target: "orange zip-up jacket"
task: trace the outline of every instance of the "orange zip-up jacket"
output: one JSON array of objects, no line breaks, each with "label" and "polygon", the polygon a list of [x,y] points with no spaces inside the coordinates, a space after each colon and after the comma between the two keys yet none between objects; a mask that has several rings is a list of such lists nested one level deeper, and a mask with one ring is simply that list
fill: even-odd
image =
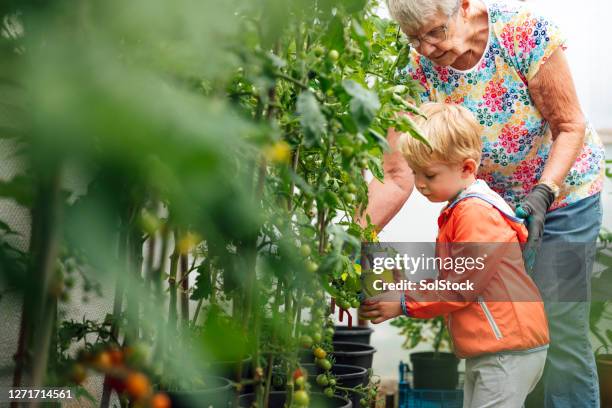
[{"label": "orange zip-up jacket", "polygon": [[519,243],[526,243],[527,231],[521,220],[515,217],[512,209],[481,180],[477,180],[454,201],[442,210],[438,220],[439,230],[436,247],[436,257],[455,257],[461,252],[475,256],[487,252],[486,269],[477,273],[467,272],[462,275],[454,274],[450,271],[440,270],[437,278],[457,281],[474,279],[475,290],[463,293],[428,293],[420,297],[418,292],[404,291],[404,307],[409,316],[417,318],[430,318],[442,315],[445,317],[456,355],[462,359],[485,354],[505,351],[528,352],[546,348],[549,342],[548,324],[538,289],[525,271]]}]

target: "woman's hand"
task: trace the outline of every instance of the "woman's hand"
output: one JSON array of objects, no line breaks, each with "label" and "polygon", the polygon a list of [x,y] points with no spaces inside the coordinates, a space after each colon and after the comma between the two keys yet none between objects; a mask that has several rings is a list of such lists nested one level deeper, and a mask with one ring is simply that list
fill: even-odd
[{"label": "woman's hand", "polygon": [[523,256],[527,271],[529,274],[535,265],[536,255],[540,248],[543,234],[546,212],[554,200],[554,194],[550,187],[544,184],[537,184],[534,188],[526,197],[522,204],[516,209],[516,216],[527,220],[528,240],[523,251]]},{"label": "woman's hand", "polygon": [[387,139],[390,147],[390,151],[383,154],[382,162],[384,175],[384,183],[374,178],[370,183],[368,187],[368,205],[364,213],[359,216],[359,222],[364,228],[367,224],[366,215],[369,215],[372,223],[376,226],[377,231],[382,230],[394,216],[398,213],[412,192],[414,187],[414,177],[412,172],[398,148],[398,142],[401,134],[392,128],[389,128]]},{"label": "woman's hand", "polygon": [[366,318],[371,320],[373,324],[377,324],[401,315],[402,313],[401,305],[399,301],[383,301],[370,299],[363,301],[359,309],[359,314],[360,318]]}]

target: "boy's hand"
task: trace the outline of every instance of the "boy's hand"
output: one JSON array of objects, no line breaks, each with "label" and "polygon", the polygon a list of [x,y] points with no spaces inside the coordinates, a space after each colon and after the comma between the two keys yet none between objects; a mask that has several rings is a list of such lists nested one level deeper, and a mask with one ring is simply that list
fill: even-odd
[{"label": "boy's hand", "polygon": [[371,319],[372,323],[377,324],[401,315],[402,313],[401,305],[399,301],[385,301],[369,299],[362,302],[362,303],[359,309],[359,317]]}]

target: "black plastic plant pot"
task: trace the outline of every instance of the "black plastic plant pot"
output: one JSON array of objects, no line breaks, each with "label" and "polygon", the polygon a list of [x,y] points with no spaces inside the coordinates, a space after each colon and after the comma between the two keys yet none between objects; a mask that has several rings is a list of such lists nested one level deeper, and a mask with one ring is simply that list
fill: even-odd
[{"label": "black plastic plant pot", "polygon": [[373,329],[369,327],[359,326],[354,326],[350,328],[347,326],[335,326],[335,331],[333,337],[333,342],[348,342],[364,344],[370,344],[370,339]]},{"label": "black plastic plant pot", "polygon": [[596,356],[597,368],[600,388],[601,396],[601,407],[612,407],[612,354],[600,354]]},{"label": "black plastic plant pot", "polygon": [[[347,398],[339,396],[328,397],[321,393],[313,392],[309,394],[310,400],[309,408],[352,408],[353,404]],[[286,391],[274,391],[270,393],[269,403],[266,408],[283,408],[286,400]],[[239,397],[239,402],[238,406],[241,408],[250,408],[256,397],[252,392],[251,394],[244,394]]]},{"label": "black plastic plant pot", "polygon": [[180,391],[172,391],[168,392],[172,408],[198,408],[202,407],[213,408],[227,408],[231,407],[235,394],[231,381],[222,377],[215,377],[212,376],[203,378],[206,386],[198,390]]},{"label": "black plastic plant pot", "polygon": [[437,389],[452,390],[457,388],[458,382],[458,368],[459,360],[454,354],[450,353],[418,352],[410,354],[413,372],[413,387],[416,389]]},{"label": "black plastic plant pot", "polygon": [[[237,374],[240,362],[239,360],[230,360],[226,361],[213,361],[208,364],[210,373],[214,375],[219,376],[238,381]],[[242,359],[242,378],[246,378],[250,377],[251,373],[251,367],[252,357],[249,355]]]},{"label": "black plastic plant pot", "polygon": [[[348,388],[353,388],[362,385],[367,385],[368,381],[367,370],[362,367],[339,364],[333,364],[331,371],[335,377],[338,385]],[[302,368],[306,369],[310,378],[310,382],[315,390],[321,391],[325,388],[317,384],[315,380],[315,376],[325,372],[321,368],[313,364],[302,364]],[[351,392],[350,394],[350,398],[354,407],[359,407],[360,394]]]},{"label": "black plastic plant pot", "polygon": [[334,342],[333,344],[334,350],[332,354],[335,359],[335,364],[341,364],[361,367],[368,369],[372,367],[373,357],[376,350],[375,348],[369,345],[349,342]]}]

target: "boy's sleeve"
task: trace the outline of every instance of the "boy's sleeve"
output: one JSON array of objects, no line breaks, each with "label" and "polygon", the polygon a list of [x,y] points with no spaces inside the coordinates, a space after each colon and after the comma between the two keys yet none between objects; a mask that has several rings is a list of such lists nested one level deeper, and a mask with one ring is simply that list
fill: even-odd
[{"label": "boy's sleeve", "polygon": [[408,292],[404,292],[404,295],[402,299],[402,310],[404,315],[415,318],[426,319],[433,318],[439,316],[443,316],[468,306],[471,302],[462,302],[434,301],[418,301],[411,297]]},{"label": "boy's sleeve", "polygon": [[[405,304],[403,306],[404,313],[410,317],[423,318],[430,318],[454,312],[467,306],[477,300],[478,296],[487,288],[499,265],[510,258],[520,257],[520,247],[509,247],[515,233],[507,224],[500,213],[486,204],[477,202],[468,203],[469,199],[454,209],[452,216],[453,230],[452,242],[446,243],[438,243],[438,256],[456,259],[460,257],[467,258],[476,258],[486,255],[483,270],[473,270],[463,273],[452,273],[451,281],[459,283],[470,280],[475,289],[461,292],[447,290],[443,291],[404,291]],[[505,294],[500,294],[500,301]]]}]

